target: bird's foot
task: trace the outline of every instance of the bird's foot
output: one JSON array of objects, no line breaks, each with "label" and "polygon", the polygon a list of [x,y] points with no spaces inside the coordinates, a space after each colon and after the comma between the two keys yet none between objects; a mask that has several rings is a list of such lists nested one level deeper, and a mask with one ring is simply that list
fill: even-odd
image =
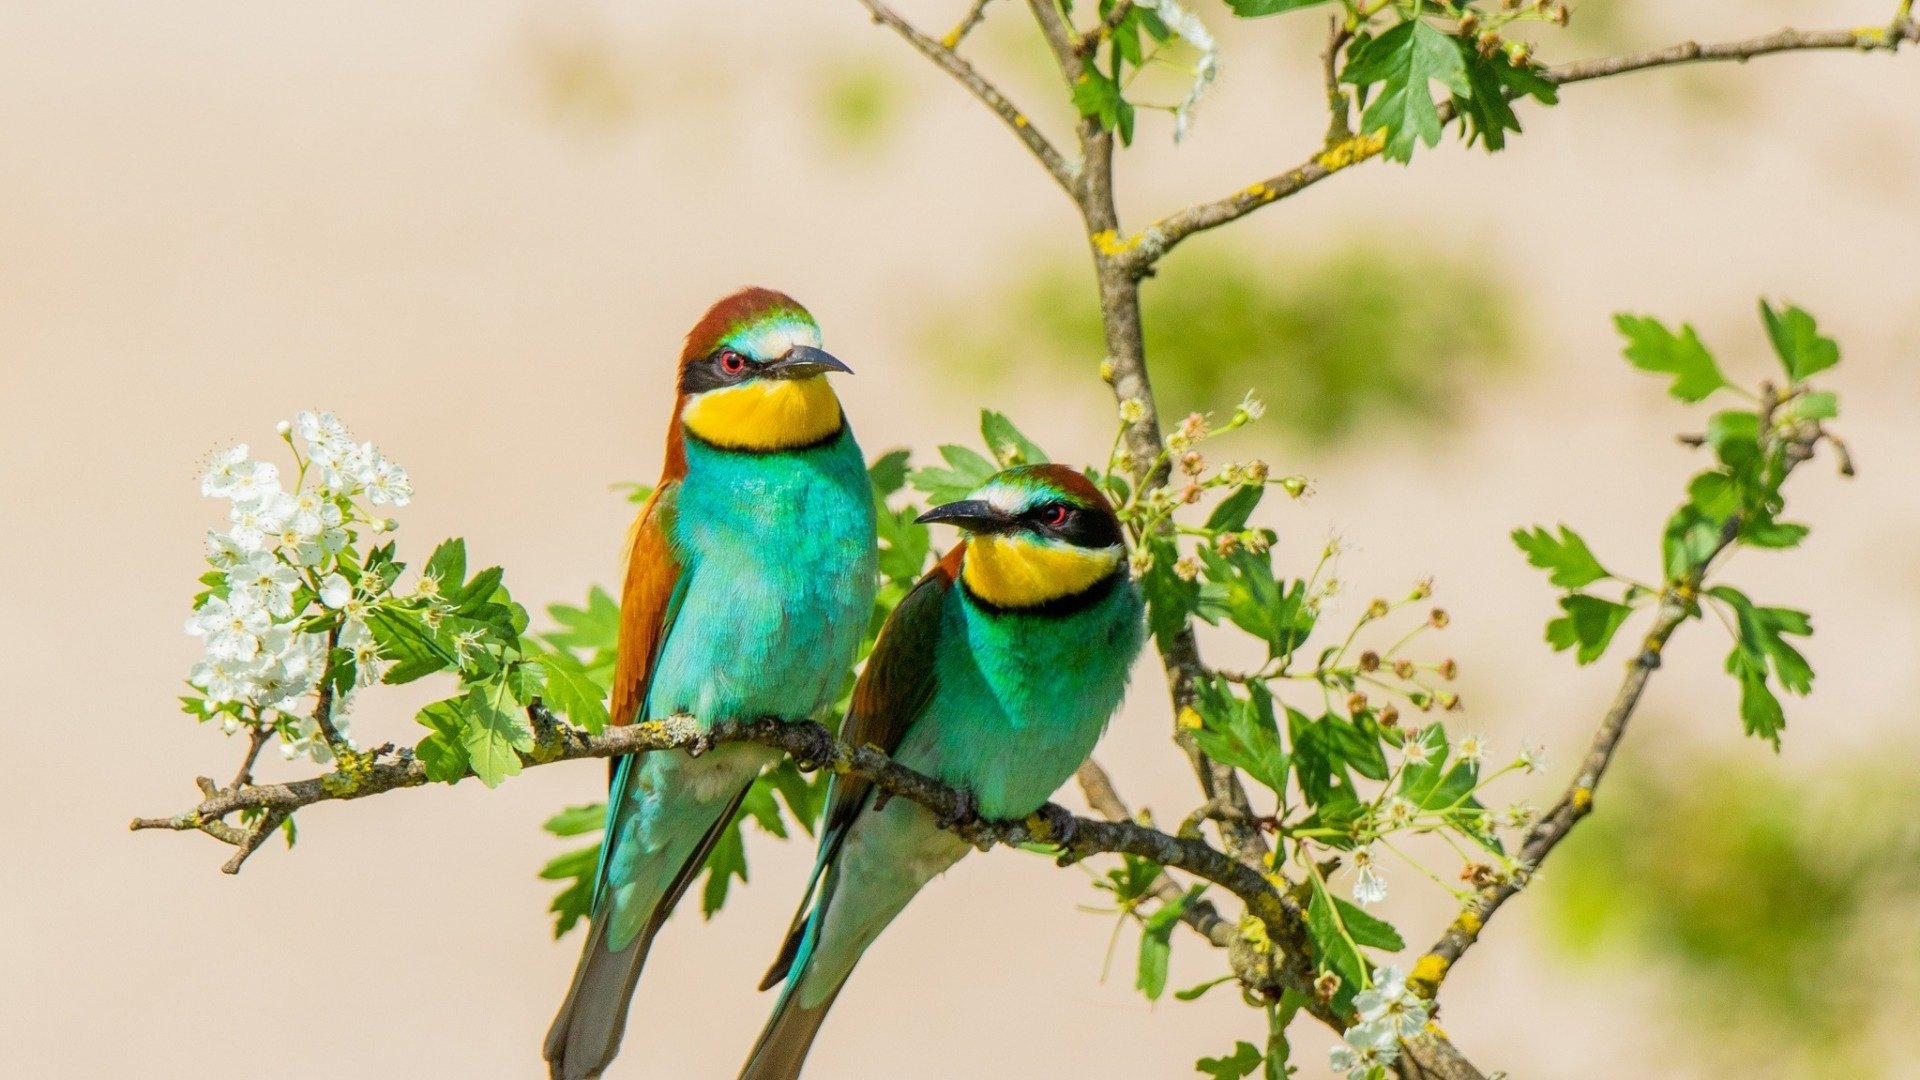
[{"label": "bird's foot", "polygon": [[956,793],[956,805],[949,808],[949,812],[936,815],[935,822],[938,827],[944,830],[951,830],[957,827],[974,823],[979,820],[979,810],[977,797],[970,791],[960,788]]},{"label": "bird's foot", "polygon": [[1070,846],[1075,840],[1078,830],[1077,821],[1074,815],[1065,808],[1050,802],[1041,807],[1037,814],[1045,821],[1051,842],[1064,848]]}]

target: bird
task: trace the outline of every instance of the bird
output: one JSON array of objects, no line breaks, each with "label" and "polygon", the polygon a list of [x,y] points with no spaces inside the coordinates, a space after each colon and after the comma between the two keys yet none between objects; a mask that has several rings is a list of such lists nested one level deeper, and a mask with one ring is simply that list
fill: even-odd
[{"label": "bird", "polygon": [[[629,530],[610,716],[616,725],[686,714],[704,730],[723,720],[812,718],[836,701],[873,615],[877,584],[873,495],[862,454],[826,375],[851,369],[823,349],[819,326],[805,308],[783,293],[755,286],[717,301],[688,333],[681,353],[662,476]],[[740,806],[752,781],[778,751],[755,744],[732,742],[695,756],[681,749],[612,759],[606,818],[587,938],[573,981],[543,1046],[553,1080],[599,1077],[618,1052],[631,999],[652,940]]]},{"label": "bird", "polygon": [[[850,745],[875,745],[899,763],[968,794],[981,818],[1014,819],[1034,814],[1090,753],[1124,696],[1128,674],[1144,640],[1142,599],[1129,574],[1120,523],[1108,501],[1084,475],[1056,463],[1001,470],[963,500],[936,506],[917,520],[958,526],[966,535],[906,595],[885,623],[857,686],[840,736]],[[901,798],[876,802],[868,782],[838,774],[831,778],[814,869],[789,934],[761,989],[783,984],[773,1013],[741,1073],[742,1080],[789,1080],[798,1076],[828,1010],[863,953],[925,884],[951,866],[970,848],[921,805]]]}]

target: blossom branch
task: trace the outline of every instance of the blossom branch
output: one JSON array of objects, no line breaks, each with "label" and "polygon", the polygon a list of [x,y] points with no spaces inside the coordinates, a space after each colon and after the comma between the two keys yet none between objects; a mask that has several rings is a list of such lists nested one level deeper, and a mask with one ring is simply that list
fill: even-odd
[{"label": "blossom branch", "polygon": [[[1528,878],[1582,819],[1591,814],[1596,790],[1611,763],[1652,672],[1660,668],[1665,647],[1680,625],[1699,614],[1700,593],[1711,567],[1736,544],[1743,522],[1737,513],[1724,523],[1716,543],[1687,574],[1664,589],[1655,619],[1592,739],[1579,771],[1556,804],[1529,830],[1515,862],[1521,872],[1483,886],[1415,966],[1409,981],[1424,996],[1434,997],[1453,966],[1478,939],[1489,919],[1527,884]],[[1786,470],[1780,482],[1832,437],[1818,423],[1768,437],[1761,450],[1764,458],[1779,450]],[[1763,387],[1759,421],[1761,430],[1771,432],[1781,399],[1771,384]],[[1851,461],[1841,455],[1842,475],[1851,475]]]},{"label": "blossom branch", "polygon": [[[1889,26],[1846,30],[1805,31],[1789,29],[1749,39],[1704,45],[1690,41],[1656,50],[1577,62],[1546,69],[1541,75],[1554,85],[1566,85],[1625,73],[1696,62],[1739,62],[1776,53],[1811,50],[1896,51],[1903,45],[1920,42],[1920,26],[1905,5]],[[1172,248],[1193,234],[1216,228],[1293,195],[1338,172],[1380,155],[1385,143],[1376,135],[1361,134],[1325,149],[1295,167],[1256,182],[1224,198],[1184,208],[1154,222],[1138,236],[1125,243],[1124,261],[1135,274],[1143,274]],[[1451,123],[1457,113],[1451,100],[1437,104],[1441,124]]]},{"label": "blossom branch", "polygon": [[1071,196],[1075,191],[1077,169],[1032,124],[1028,117],[980,74],[971,64],[941,42],[926,36],[878,0],[857,0],[868,10],[874,21],[892,29],[916,49],[968,89],[973,96],[1002,119],[1027,147],[1058,185]]}]

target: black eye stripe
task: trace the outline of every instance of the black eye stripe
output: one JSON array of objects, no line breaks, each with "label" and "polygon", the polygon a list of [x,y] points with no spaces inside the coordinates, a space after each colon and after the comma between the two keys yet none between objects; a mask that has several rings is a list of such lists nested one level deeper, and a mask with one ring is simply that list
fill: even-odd
[{"label": "black eye stripe", "polygon": [[[1110,515],[1062,502],[1050,502],[1035,507],[1021,514],[1020,520],[1038,534],[1058,538],[1080,547],[1103,548],[1121,544],[1121,539],[1117,522]],[[1049,515],[1060,510],[1066,511],[1065,519],[1056,524],[1048,522]]]},{"label": "black eye stripe", "polygon": [[[724,347],[697,361],[690,363],[683,369],[678,387],[682,394],[695,394],[736,384],[751,372],[754,364],[748,357],[734,349]],[[730,371],[724,366],[728,356],[737,357],[739,365],[738,369]]]}]

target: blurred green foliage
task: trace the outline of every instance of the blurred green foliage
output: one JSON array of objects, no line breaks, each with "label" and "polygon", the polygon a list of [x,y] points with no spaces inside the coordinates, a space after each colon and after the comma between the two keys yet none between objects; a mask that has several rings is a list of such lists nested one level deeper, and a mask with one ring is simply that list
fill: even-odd
[{"label": "blurred green foliage", "polygon": [[[1671,974],[1673,1033],[1693,1048],[1712,1047],[1736,1075],[1867,1078],[1898,1075],[1920,1042],[1900,1021],[1920,1006],[1920,976],[1910,961],[1920,946],[1920,789],[1911,782],[1912,766],[1845,767],[1795,780],[1766,767],[1721,763],[1669,775],[1627,774],[1610,783],[1604,805],[1586,825],[1572,834],[1537,887],[1555,937],[1582,957],[1623,959]],[[1870,1034],[1878,1030],[1905,1042],[1904,1049]]]},{"label": "blurred green foliage", "polygon": [[[1331,252],[1296,259],[1205,245],[1171,254],[1143,289],[1145,339],[1164,416],[1202,410],[1255,386],[1284,419],[1274,427],[1316,443],[1333,443],[1357,434],[1372,421],[1443,426],[1464,386],[1513,364],[1518,334],[1508,297],[1490,266],[1415,243],[1364,240]],[[1051,359],[1091,367],[1104,352],[1096,298],[1081,258],[1043,263],[1013,281],[1002,295],[970,300],[937,315],[926,327],[927,348],[950,370],[966,372],[970,380],[1011,373],[1015,365]]]},{"label": "blurred green foliage", "polygon": [[838,149],[871,153],[878,151],[899,128],[905,112],[905,80],[894,74],[883,65],[840,58],[821,66],[815,81],[816,113],[824,131]]}]

